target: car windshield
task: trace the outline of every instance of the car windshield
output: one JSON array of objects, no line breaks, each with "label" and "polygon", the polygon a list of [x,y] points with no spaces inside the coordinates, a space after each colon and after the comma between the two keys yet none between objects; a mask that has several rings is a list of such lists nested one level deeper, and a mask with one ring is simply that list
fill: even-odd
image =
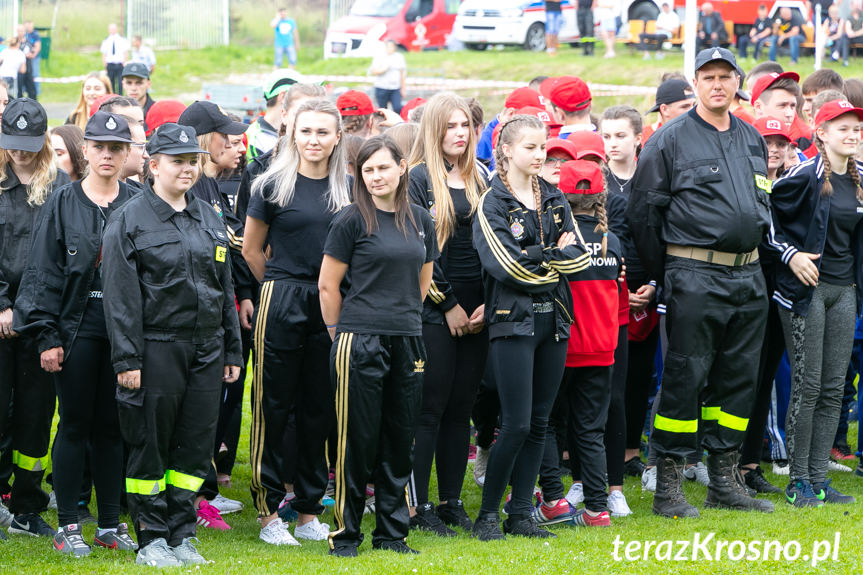
[{"label": "car windshield", "polygon": [[399,14],[407,0],[356,0],[350,11],[350,15],[359,16],[391,17]]}]

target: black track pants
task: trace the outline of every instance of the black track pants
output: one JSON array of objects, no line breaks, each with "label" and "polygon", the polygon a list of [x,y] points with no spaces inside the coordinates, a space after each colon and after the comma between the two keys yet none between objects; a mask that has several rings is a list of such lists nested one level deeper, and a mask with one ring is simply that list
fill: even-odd
[{"label": "black track pants", "polygon": [[[6,427],[8,417],[11,421],[11,443],[14,478],[9,509],[13,514],[38,513],[46,508],[49,496],[41,488],[41,483],[48,460],[52,420],[55,408],[55,389],[53,375],[46,372],[41,368],[39,354],[34,343],[20,339],[0,340],[0,431]],[[9,406],[11,401],[13,406],[10,413]]]},{"label": "black track pants", "polygon": [[627,378],[625,395],[626,409],[626,449],[639,449],[647,412],[650,387],[653,380],[655,359],[660,330],[657,325],[643,341],[628,341],[628,359]]},{"label": "black track pants", "polygon": [[615,351],[613,368],[610,386],[610,399],[607,414],[607,424],[605,425],[604,442],[607,463],[608,485],[623,485],[626,435],[626,403],[625,398],[628,361],[628,325],[621,325],[619,329],[618,345]]},{"label": "black track pants", "polygon": [[334,515],[337,530],[330,534],[330,547],[357,546],[362,542],[361,523],[364,508],[366,483],[374,476],[376,519],[373,542],[378,543],[390,540],[402,540],[408,535],[409,523],[406,489],[413,462],[413,445],[422,403],[423,373],[427,364],[422,336],[398,336],[339,333],[333,343],[331,358],[331,378],[335,385],[335,405],[338,429]]},{"label": "black track pants", "polygon": [[219,406],[222,376],[224,368],[223,341],[221,337],[202,343],[155,341],[145,340],[140,389],[132,390],[117,386],[117,397],[122,435],[128,446],[126,477],[127,501],[141,548],[160,536],[165,538],[170,546],[180,545],[182,539],[196,535],[196,519],[195,498],[212,463],[212,449]]},{"label": "black track pants", "polygon": [[[320,502],[326,490],[328,479],[325,444],[335,420],[332,388],[329,379],[329,356],[331,341],[322,319],[317,286],[295,283],[285,280],[263,282],[256,312],[254,337],[255,361],[251,403],[252,407],[251,450],[252,479],[250,487],[255,506],[260,516],[268,516],[276,511],[285,494],[284,484],[293,480],[296,497],[291,506],[298,512],[319,515],[325,510]],[[286,477],[283,472],[285,464],[284,436],[292,413],[295,414],[297,432],[295,477]]]},{"label": "black track pants", "polygon": [[79,522],[78,509],[88,452],[93,484],[96,490],[99,526],[103,528],[114,528],[118,526],[123,476],[123,447],[115,395],[117,380],[110,361],[110,344],[107,339],[77,337],[65,359],[61,371],[55,376],[60,422],[54,443],[52,469],[58,509],[58,523],[60,527]]}]

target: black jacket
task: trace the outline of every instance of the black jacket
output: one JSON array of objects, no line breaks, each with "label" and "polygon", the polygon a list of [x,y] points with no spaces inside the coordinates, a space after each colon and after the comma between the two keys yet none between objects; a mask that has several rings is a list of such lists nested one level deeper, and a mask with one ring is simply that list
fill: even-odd
[{"label": "black jacket", "polygon": [[[26,186],[20,183],[15,173],[7,165],[7,178],[0,183],[0,312],[13,307],[22,277],[28,261],[31,245],[32,232],[36,228],[41,207],[28,206]],[[70,182],[69,176],[63,170],[58,170],[57,175],[52,185],[52,191],[56,190]]]},{"label": "black jacket", "polygon": [[[31,255],[21,285],[20,297],[16,300],[14,318],[15,330],[36,340],[39,352],[61,346],[68,355],[87,306],[91,286],[102,252],[102,238],[105,222],[97,206],[87,199],[79,180],[54,192],[43,207],[39,222],[33,236]],[[112,205],[118,207],[138,192],[121,181],[119,194]]]},{"label": "black jacket", "polygon": [[[772,297],[779,305],[801,316],[807,315],[814,288],[799,281],[788,265],[792,257],[799,251],[822,254],[826,242],[831,196],[821,196],[821,187],[823,182],[824,166],[820,155],[794,167],[774,183],[771,198],[773,209],[773,231],[771,245],[781,253],[781,264],[776,266],[776,290]],[[863,299],[863,227],[859,223],[854,230],[851,243],[854,259],[854,272],[857,295],[858,313]],[[857,162],[858,171],[863,178],[863,163]],[[813,262],[820,271],[821,262],[820,258]]]},{"label": "black jacket", "polygon": [[560,250],[555,243],[563,232],[574,232],[579,236],[569,205],[557,188],[540,179],[542,198],[540,214],[545,238],[544,247],[540,243],[536,218],[508,191],[499,177],[495,175],[489,191],[482,196],[473,225],[474,242],[482,263],[485,300],[485,321],[489,328],[490,339],[514,335],[529,336],[534,334],[533,301],[553,301],[557,323],[557,339],[567,339],[572,321],[572,298],[566,275],[581,271],[590,265],[590,255],[581,241]]},{"label": "black jacket", "polygon": [[228,239],[223,221],[211,207],[187,193],[187,206],[181,215],[148,188],[136,195],[110,217],[103,239],[103,291],[107,329],[112,347],[112,363],[117,373],[142,368],[143,340],[204,342],[216,337],[225,337],[225,365],[242,365],[240,332],[231,276],[231,264],[228,255]]},{"label": "black jacket", "polygon": [[755,128],[732,115],[730,129],[721,133],[702,119],[692,110],[666,124],[648,140],[639,157],[626,214],[633,241],[649,277],[661,283],[664,279],[665,250],[667,243],[734,253],[746,253],[755,249],[770,228],[769,198],[770,183],[767,177],[766,144]]},{"label": "black jacket", "polygon": [[[446,325],[445,313],[457,305],[457,300],[446,276],[447,263],[450,244],[446,243],[441,251],[441,256],[434,261],[432,282],[423,307],[423,323],[442,325]],[[434,221],[436,213],[434,195],[426,163],[421,163],[410,169],[409,192],[411,201],[429,211]],[[480,183],[484,188],[488,186],[488,179]],[[488,172],[484,168],[479,174],[483,175]]]}]

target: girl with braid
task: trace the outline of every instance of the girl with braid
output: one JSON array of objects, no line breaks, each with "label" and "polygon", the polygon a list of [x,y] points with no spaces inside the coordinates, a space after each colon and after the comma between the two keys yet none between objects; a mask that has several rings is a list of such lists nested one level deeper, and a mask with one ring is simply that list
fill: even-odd
[{"label": "girl with braid", "polygon": [[563,373],[572,316],[572,297],[566,277],[589,267],[590,257],[578,234],[570,209],[559,190],[538,177],[546,157],[547,128],[542,121],[533,116],[518,115],[501,127],[495,152],[498,171],[492,181],[490,190],[481,196],[473,225],[473,237],[483,270],[485,321],[489,331],[489,359],[501,406],[501,429],[489,457],[480,512],[472,530],[474,537],[483,541],[502,539],[498,510],[508,482],[512,482],[512,499],[504,530],[508,534],[534,537],[554,537],[552,533],[539,527],[533,516],[532,496],[542,457],[548,419]]},{"label": "girl with braid", "polygon": [[863,121],[863,110],[845,101],[830,101],[819,110],[815,119],[814,143],[819,153],[816,157],[797,165],[772,185],[773,225],[771,244],[781,251],[782,263],[777,270],[775,299],[779,306],[779,314],[791,363],[792,383],[786,426],[786,434],[790,468],[790,482],[785,491],[788,502],[797,507],[819,506],[823,504],[853,503],[855,499],[834,489],[826,478],[830,453],[840,414],[845,374],[853,343],[855,322],[863,295],[863,192],[861,185],[862,165],[854,160]]}]

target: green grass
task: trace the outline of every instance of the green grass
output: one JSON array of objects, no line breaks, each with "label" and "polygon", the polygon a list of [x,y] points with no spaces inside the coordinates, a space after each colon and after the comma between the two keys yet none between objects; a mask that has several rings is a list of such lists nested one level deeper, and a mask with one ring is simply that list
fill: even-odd
[{"label": "green grass", "polygon": [[[225,516],[234,529],[225,533],[199,528],[200,552],[213,563],[193,572],[220,574],[325,573],[386,574],[574,574],[658,573],[670,574],[736,573],[776,575],[782,573],[813,573],[850,574],[863,572],[862,536],[859,526],[863,518],[863,504],[806,510],[794,509],[779,496],[770,496],[777,509],[772,515],[701,509],[701,519],[669,520],[651,515],[652,494],[642,493],[638,479],[628,478],[623,490],[635,515],[613,520],[611,529],[559,526],[554,529],[559,538],[546,542],[509,537],[506,542],[480,543],[463,533],[453,539],[440,539],[427,534],[411,533],[408,543],[422,554],[408,557],[370,550],[374,520],[367,515],[362,524],[366,539],[357,559],[341,560],[327,556],[326,542],[306,542],[299,548],[275,548],[258,541],[258,526],[248,489],[250,478],[249,457],[250,381],[246,382],[242,436],[231,489],[222,491],[225,496],[243,501],[247,507],[242,513]],[[713,532],[716,539],[749,541],[757,540],[798,541],[803,549],[801,556],[810,552],[814,541],[833,540],[836,532],[840,532],[839,561],[826,561],[813,568],[807,561],[733,562],[726,558],[716,561],[661,562],[656,560],[631,562],[613,560],[615,537],[621,537],[620,557],[627,542],[650,540],[692,540],[696,531],[702,538]],[[10,541],[0,543],[0,573],[78,574],[151,573],[152,569],[134,565],[134,554],[95,549],[88,559],[72,560],[53,552],[49,540],[11,535]],[[830,473],[838,490],[863,498],[863,480],[849,473]],[[472,481],[470,467],[462,490],[466,507],[473,517],[479,509],[480,491]],[[707,489],[687,482],[684,489],[689,500],[700,508]],[[767,473],[774,484],[784,486],[787,479]],[[56,511],[45,512],[44,517],[56,526]],[[94,527],[85,527],[85,538],[92,539]],[[853,446],[857,428],[853,425],[849,437]],[[321,520],[333,524],[329,509]],[[433,478],[430,492],[434,500],[437,489]]]}]

